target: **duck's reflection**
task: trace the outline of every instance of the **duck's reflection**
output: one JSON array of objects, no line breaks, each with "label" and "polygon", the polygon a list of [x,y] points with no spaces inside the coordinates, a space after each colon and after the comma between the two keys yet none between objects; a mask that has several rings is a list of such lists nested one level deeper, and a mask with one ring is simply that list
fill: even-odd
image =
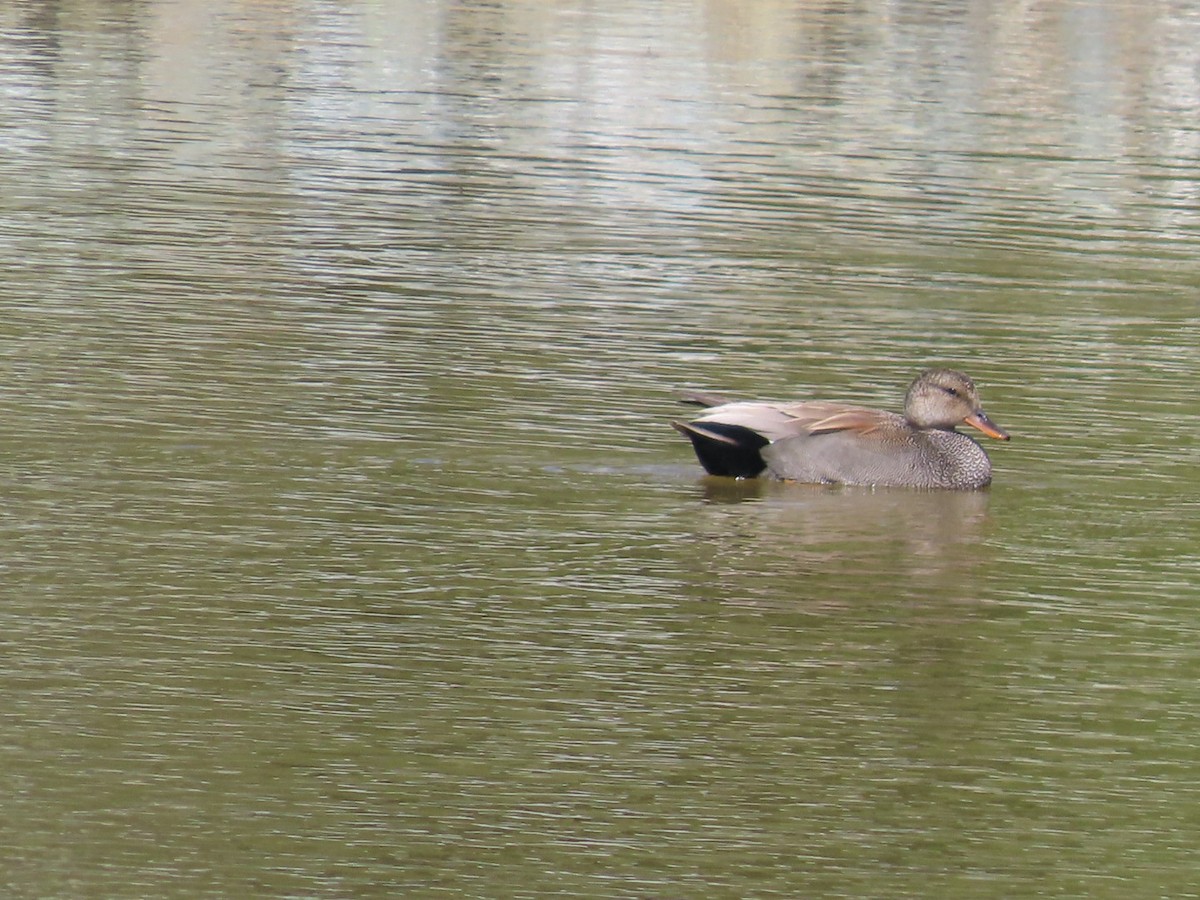
[{"label": "duck's reflection", "polygon": [[702,482],[703,497],[713,506],[701,540],[719,541],[721,546],[710,558],[722,578],[742,581],[736,593],[745,596],[778,591],[783,584],[789,597],[799,593],[829,600],[903,595],[931,597],[935,595],[971,597],[970,584],[991,560],[987,541],[989,493],[982,491],[937,491],[871,489],[782,483],[759,479],[741,481],[713,477]]}]

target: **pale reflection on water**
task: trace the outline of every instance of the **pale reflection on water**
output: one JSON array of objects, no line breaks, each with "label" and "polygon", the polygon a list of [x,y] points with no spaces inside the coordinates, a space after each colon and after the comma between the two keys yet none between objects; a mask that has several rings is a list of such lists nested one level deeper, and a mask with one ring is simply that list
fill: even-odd
[{"label": "pale reflection on water", "polygon": [[[13,896],[502,896],[962,896],[1183,894],[1192,889],[1196,603],[1196,374],[1198,17],[1167,3],[923,4],[606,4],[601,7],[438,3],[227,3],[15,4],[0,11],[2,350],[5,372],[1,745],[3,887]],[[670,423],[682,387],[751,396],[832,397],[897,410],[914,371],[938,362],[969,370],[1013,443],[994,449],[990,492],[951,494],[706,481]]]},{"label": "pale reflection on water", "polygon": [[[712,478],[704,482],[704,496],[710,503],[735,504],[730,508],[706,511],[697,518],[696,537],[717,547],[705,572],[717,584],[732,584],[743,593],[721,598],[732,603],[779,605],[807,611],[832,607],[844,611],[858,603],[863,593],[884,588],[896,602],[966,600],[975,596],[970,584],[988,569],[995,549],[986,542],[988,493],[907,491],[842,488]],[[731,554],[718,549],[732,531],[739,536],[740,553]],[[756,576],[764,583],[752,593],[746,592]]]}]

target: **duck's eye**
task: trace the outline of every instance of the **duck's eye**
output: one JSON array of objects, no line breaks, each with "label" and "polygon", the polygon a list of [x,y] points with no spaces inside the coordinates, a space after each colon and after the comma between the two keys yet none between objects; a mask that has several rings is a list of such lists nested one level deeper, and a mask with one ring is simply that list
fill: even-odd
[{"label": "duck's eye", "polygon": [[942,388],[951,396],[957,398],[961,396],[959,391],[953,387],[946,387]]}]

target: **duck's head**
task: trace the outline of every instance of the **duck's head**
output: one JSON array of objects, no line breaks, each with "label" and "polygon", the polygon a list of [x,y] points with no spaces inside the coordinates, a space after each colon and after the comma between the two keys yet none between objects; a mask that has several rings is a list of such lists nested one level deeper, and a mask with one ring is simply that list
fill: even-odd
[{"label": "duck's head", "polygon": [[905,417],[919,428],[951,429],[961,424],[970,425],[990,437],[1001,440],[1009,440],[1009,434],[993,423],[982,408],[977,390],[972,380],[963,373],[949,369],[931,369],[922,372],[910,385],[905,400]]}]

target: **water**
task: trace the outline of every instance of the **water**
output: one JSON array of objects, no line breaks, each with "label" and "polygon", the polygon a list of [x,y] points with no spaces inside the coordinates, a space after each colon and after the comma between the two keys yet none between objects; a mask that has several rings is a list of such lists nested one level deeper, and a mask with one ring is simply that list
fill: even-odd
[{"label": "water", "polygon": [[[435,3],[14,4],[0,14],[3,403],[0,713],[2,885],[7,896],[1194,896],[1196,555],[1197,133],[1196,13],[1172,4],[694,4],[678,0],[653,7]],[[683,387],[754,397],[835,397],[896,409],[915,370],[936,362],[968,370],[1011,444],[989,443],[996,483],[983,494],[941,494],[707,481],[670,423]]]}]

